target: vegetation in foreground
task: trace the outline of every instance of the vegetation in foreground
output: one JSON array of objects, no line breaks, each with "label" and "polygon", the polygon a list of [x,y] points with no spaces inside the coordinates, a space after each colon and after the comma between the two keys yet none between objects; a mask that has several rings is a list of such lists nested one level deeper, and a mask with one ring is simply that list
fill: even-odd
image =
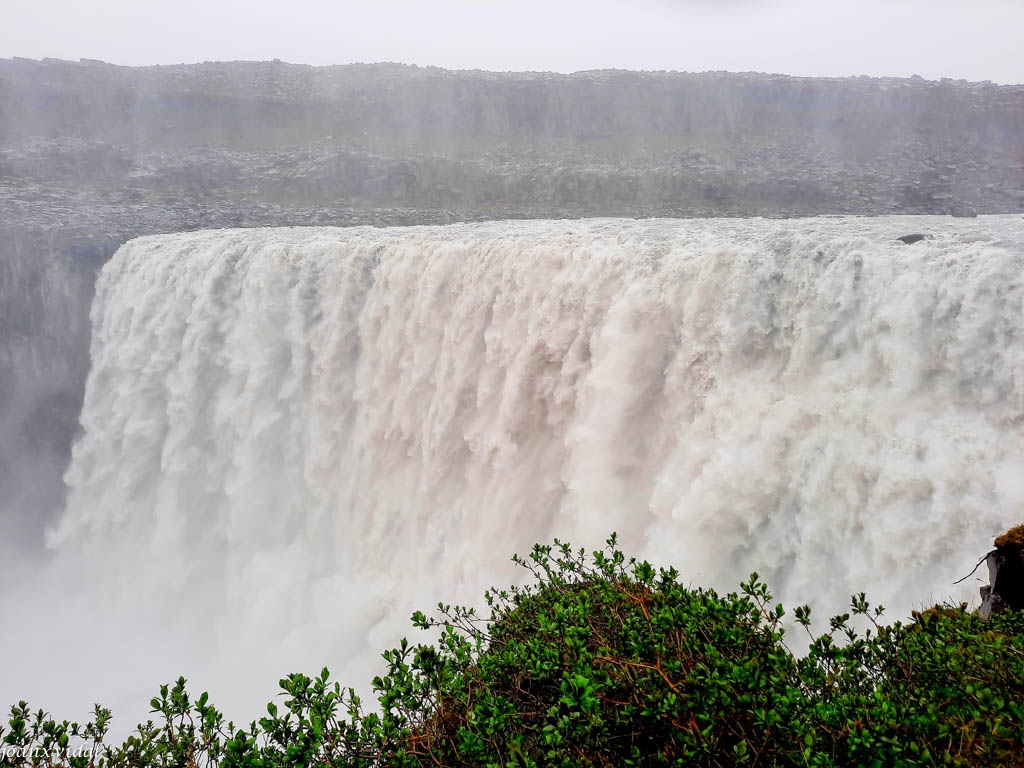
[{"label": "vegetation in foreground", "polygon": [[[372,682],[378,705],[367,708],[354,692],[331,681],[326,668],[317,678],[294,674],[281,681],[283,703],[267,705],[267,716],[243,729],[225,720],[204,695],[192,699],[183,679],[162,687],[151,703],[154,717],[120,745],[105,743],[111,712],[98,706],[87,725],[56,721],[23,703],[11,708],[7,727],[0,730],[0,766],[23,765],[120,768],[246,766],[482,766],[1024,766],[1024,612],[1003,613],[984,623],[964,608],[936,607],[914,615],[911,623],[883,625],[862,594],[852,598],[851,613],[831,618],[828,632],[811,638],[808,652],[795,655],[784,642],[783,610],[755,573],[739,592],[725,595],[681,585],[678,572],[625,558],[613,535],[604,551],[588,554],[562,543],[535,547],[528,558],[514,558],[535,577],[529,586],[485,593],[490,615],[441,604],[434,619],[416,612],[413,625],[435,631],[436,643],[400,646],[383,654],[388,672]],[[802,606],[793,611],[794,621],[811,634],[810,610]]]}]

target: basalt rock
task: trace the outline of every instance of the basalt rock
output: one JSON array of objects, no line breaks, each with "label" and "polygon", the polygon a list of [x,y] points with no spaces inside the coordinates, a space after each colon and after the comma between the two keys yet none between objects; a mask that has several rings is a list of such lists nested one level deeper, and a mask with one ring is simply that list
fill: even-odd
[{"label": "basalt rock", "polygon": [[986,561],[989,571],[989,585],[980,588],[982,603],[979,609],[979,615],[983,620],[994,614],[1009,610],[1024,610],[1024,524],[1011,529],[994,540],[995,549],[987,555]]}]

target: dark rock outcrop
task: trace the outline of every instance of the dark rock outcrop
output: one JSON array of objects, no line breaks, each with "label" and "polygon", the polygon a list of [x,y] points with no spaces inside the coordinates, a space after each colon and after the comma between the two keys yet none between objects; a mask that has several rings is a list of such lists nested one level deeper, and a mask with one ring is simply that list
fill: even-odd
[{"label": "dark rock outcrop", "polygon": [[995,539],[995,549],[989,553],[985,561],[989,571],[989,585],[981,588],[982,603],[979,609],[979,615],[984,619],[996,613],[1008,610],[1024,610],[1024,524],[1011,529],[1006,533]]}]

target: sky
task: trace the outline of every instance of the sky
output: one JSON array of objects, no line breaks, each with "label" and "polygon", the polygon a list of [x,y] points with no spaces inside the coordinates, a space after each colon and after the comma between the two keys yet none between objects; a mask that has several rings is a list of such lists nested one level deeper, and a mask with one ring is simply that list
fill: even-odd
[{"label": "sky", "polygon": [[462,69],[572,71],[609,68],[694,71],[761,71],[810,76],[912,76],[1024,83],[1024,0],[514,0],[133,0],[0,0],[0,57],[95,59],[126,65],[186,63],[219,60],[280,60],[317,65],[388,61]]}]

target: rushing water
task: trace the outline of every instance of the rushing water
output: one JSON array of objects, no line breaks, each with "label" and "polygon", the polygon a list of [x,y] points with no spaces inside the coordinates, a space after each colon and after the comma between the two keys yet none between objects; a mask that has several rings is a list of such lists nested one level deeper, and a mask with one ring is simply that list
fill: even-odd
[{"label": "rushing water", "polygon": [[[992,536],[1024,517],[1024,219],[1006,216],[966,220],[918,217],[866,219],[527,222],[405,228],[227,230],[142,238],[125,245],[102,271],[92,312],[91,366],[64,516],[48,537],[55,554],[37,581],[60,580],[54,606],[83,634],[49,631],[22,642],[24,655],[52,652],[56,671],[44,680],[27,668],[1,686],[8,699],[73,678],[76,694],[146,701],[159,682],[182,671],[227,697],[254,689],[266,697],[284,672],[330,665],[348,682],[363,684],[376,654],[406,631],[409,612],[443,601],[475,601],[485,586],[511,579],[508,556],[557,535],[591,547],[616,529],[629,551],[678,568],[692,583],[730,588],[757,569],[783,599],[835,610],[860,589],[898,614],[931,600],[970,598],[978,583],[951,586],[988,549]],[[67,658],[75,647],[95,653],[95,671]],[[917,231],[930,239],[904,246],[896,237]]]}]

